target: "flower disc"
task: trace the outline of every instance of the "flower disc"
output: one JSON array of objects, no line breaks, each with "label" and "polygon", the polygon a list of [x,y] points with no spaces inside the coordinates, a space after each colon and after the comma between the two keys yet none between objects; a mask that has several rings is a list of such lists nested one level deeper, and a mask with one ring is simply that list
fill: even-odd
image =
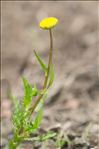
[{"label": "flower disc", "polygon": [[39,25],[41,28],[47,30],[52,28],[56,26],[58,22],[58,19],[53,17],[48,17],[50,18],[46,18],[41,21]]}]

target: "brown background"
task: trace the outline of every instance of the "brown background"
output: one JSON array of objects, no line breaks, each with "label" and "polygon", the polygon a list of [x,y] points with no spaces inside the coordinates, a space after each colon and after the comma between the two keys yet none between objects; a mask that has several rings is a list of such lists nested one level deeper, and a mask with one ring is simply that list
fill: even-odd
[{"label": "brown background", "polygon": [[[59,109],[65,109],[59,116],[58,120],[54,119],[57,112],[53,115],[53,118],[48,121],[45,120],[43,126],[48,126],[48,122],[52,120],[52,124],[58,122],[66,123],[66,119],[68,116],[71,120],[78,117],[78,123],[84,120],[89,120],[93,122],[93,119],[97,120],[99,113],[98,107],[99,99],[99,93],[98,64],[98,24],[98,2],[73,1],[41,1],[43,2],[37,1],[18,1],[14,2],[9,1],[2,2],[1,11],[2,18],[1,19],[1,30],[2,36],[1,40],[2,44],[2,87],[3,111],[5,111],[8,107],[8,110],[5,115],[9,113],[8,111],[11,111],[8,105],[9,101],[7,95],[9,88],[12,90],[13,94],[20,98],[23,94],[23,91],[21,77],[23,74],[32,84],[37,83],[38,87],[42,87],[43,78],[43,74],[35,58],[33,52],[34,48],[44,59],[47,63],[48,58],[49,42],[49,35],[47,31],[44,31],[39,28],[39,23],[42,18],[52,16],[57,17],[59,20],[57,27],[53,29],[54,43],[54,54],[55,76],[55,81],[50,93],[48,100],[46,101],[48,106],[45,111],[45,115],[51,116],[52,109],[56,112],[59,107]],[[66,114],[66,110],[71,109],[70,115]],[[4,127],[5,133],[7,133],[5,125]],[[79,108],[80,103],[82,105],[80,109]],[[6,107],[4,103],[7,103],[7,108]],[[57,105],[57,109],[55,110],[56,105]],[[8,117],[9,125],[10,123],[9,119]]]}]

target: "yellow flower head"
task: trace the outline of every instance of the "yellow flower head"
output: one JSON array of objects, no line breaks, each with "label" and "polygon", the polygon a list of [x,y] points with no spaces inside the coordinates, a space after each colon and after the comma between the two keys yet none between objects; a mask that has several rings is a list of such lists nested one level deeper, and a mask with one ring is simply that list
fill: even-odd
[{"label": "yellow flower head", "polygon": [[53,17],[48,17],[50,18],[46,18],[41,21],[39,25],[41,28],[47,30],[52,28],[56,26],[58,22],[58,19]]}]

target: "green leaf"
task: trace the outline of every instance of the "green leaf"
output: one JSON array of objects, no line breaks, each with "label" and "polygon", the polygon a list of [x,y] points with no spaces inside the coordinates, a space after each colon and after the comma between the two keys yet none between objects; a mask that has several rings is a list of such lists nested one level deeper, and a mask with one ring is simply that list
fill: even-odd
[{"label": "green leaf", "polygon": [[24,92],[24,105],[27,106],[29,105],[32,99],[32,87],[25,78],[23,78]]},{"label": "green leaf", "polygon": [[54,78],[55,77],[54,72],[54,68],[53,64],[51,64],[49,77],[48,88],[53,84]]},{"label": "green leaf", "polygon": [[32,99],[32,97],[37,95],[37,89],[36,88],[32,88],[32,87],[25,78],[23,78],[24,92],[24,102],[23,100],[25,107],[28,107]]},{"label": "green leaf", "polygon": [[41,108],[38,112],[36,118],[35,117],[34,121],[28,121],[27,125],[25,126],[25,130],[29,133],[34,133],[39,127],[42,119],[43,113],[43,108]]},{"label": "green leaf", "polygon": [[35,130],[36,132],[36,128],[34,128],[34,122],[30,121],[28,121],[25,126],[25,131],[29,133],[34,133]]},{"label": "green leaf", "polygon": [[42,98],[37,106],[35,110],[37,112],[41,109],[44,104],[44,102],[43,98]]},{"label": "green leaf", "polygon": [[24,120],[25,120],[25,114],[23,106],[22,108],[22,103],[20,102],[19,101],[15,108],[12,119],[13,123],[15,129],[19,129],[22,125]]},{"label": "green leaf", "polygon": [[42,119],[43,115],[43,109],[42,106],[38,113],[34,121],[33,127],[36,129],[38,129]]},{"label": "green leaf", "polygon": [[24,138],[25,141],[45,141],[55,137],[57,134],[58,133],[52,132],[47,132],[47,133],[40,136],[35,137],[31,138]]},{"label": "green leaf", "polygon": [[40,139],[41,141],[45,141],[54,137],[58,134],[54,132],[48,132],[48,133],[41,136]]},{"label": "green leaf", "polygon": [[48,91],[46,89],[42,91],[39,93],[44,95],[43,96],[36,108],[35,111],[38,112],[41,108],[42,106],[43,108],[44,102],[47,98],[48,96]]},{"label": "green leaf", "polygon": [[35,84],[33,89],[32,87],[32,94],[33,96],[37,96],[38,95],[38,91],[36,86]]},{"label": "green leaf", "polygon": [[41,58],[36,52],[34,49],[34,53],[42,69],[46,74],[47,70],[47,66],[46,65]]}]

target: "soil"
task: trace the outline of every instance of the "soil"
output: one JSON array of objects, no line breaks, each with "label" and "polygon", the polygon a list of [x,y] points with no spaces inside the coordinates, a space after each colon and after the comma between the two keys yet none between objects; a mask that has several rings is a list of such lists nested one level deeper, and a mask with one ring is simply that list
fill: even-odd
[{"label": "soil", "polygon": [[[42,71],[39,66],[33,54],[33,49],[37,50],[47,63],[48,58],[49,42],[49,36],[47,32],[40,29],[38,25],[40,20],[45,17],[54,16],[58,18],[59,20],[58,26],[53,30],[54,42],[54,54],[53,59],[55,67],[55,80],[53,85],[49,92],[49,96],[46,102],[44,113],[44,117],[40,129],[44,132],[51,130],[55,132],[59,132],[62,138],[65,138],[65,144],[60,148],[65,149],[99,149],[99,79],[98,46],[99,42],[98,31],[98,18],[99,20],[98,11],[98,2],[94,1],[41,1],[3,1],[1,6],[2,10],[1,12],[2,18],[1,22],[2,36],[1,40],[2,44],[2,74],[1,78],[2,88],[2,100],[1,105],[2,109],[1,114],[2,121],[1,126],[2,131],[1,148],[3,149],[8,142],[8,138],[12,137],[12,124],[11,120],[12,108],[12,101],[7,97],[10,89],[16,97],[20,99],[23,95],[23,89],[22,85],[21,76],[24,75],[32,84],[36,83],[39,88],[41,88],[44,77]],[[36,142],[34,146],[32,142],[26,142],[21,145],[20,149],[56,149],[55,141],[56,140],[52,139],[45,143],[40,142]],[[70,144],[66,142],[66,136],[71,143]]]}]

